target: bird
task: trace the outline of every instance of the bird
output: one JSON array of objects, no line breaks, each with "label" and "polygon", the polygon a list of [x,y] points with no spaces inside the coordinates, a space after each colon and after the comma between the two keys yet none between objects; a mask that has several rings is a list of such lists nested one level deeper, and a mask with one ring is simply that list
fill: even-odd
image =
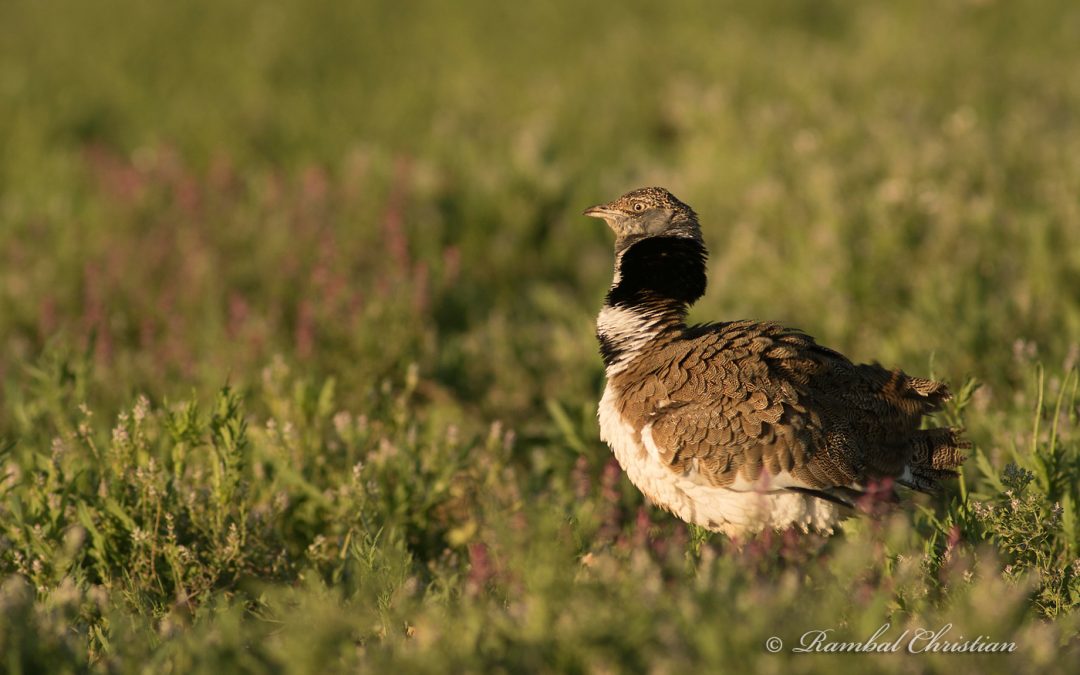
[{"label": "bird", "polygon": [[873,364],[857,364],[803,332],[774,322],[740,320],[687,326],[687,309],[705,294],[707,252],[696,212],[662,187],[644,187],[585,210],[582,215],[603,219],[615,234],[614,277],[597,320],[596,334],[605,368],[605,387],[597,409],[601,436],[632,483],[653,503],[683,520],[738,540],[770,529],[828,533],[866,504],[862,497],[885,489],[893,499],[896,484],[921,492],[937,492],[941,481],[954,477],[970,446],[959,427],[923,428],[923,417],[940,410],[951,396],[946,384]]}]

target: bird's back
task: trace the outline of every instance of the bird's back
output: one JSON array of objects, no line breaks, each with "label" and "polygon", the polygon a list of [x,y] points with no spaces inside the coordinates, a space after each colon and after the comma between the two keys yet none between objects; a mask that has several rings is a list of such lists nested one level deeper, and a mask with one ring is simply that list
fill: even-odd
[{"label": "bird's back", "polygon": [[[740,321],[694,327],[658,340],[653,349],[644,350],[611,379],[623,415],[638,422],[639,429],[650,424],[652,437],[671,470],[719,486],[792,481],[813,489],[863,484],[874,479],[903,477],[905,466],[946,471],[961,461],[960,444],[951,430],[919,430],[922,417],[939,409],[950,394],[944,385],[873,365],[856,365],[837,352],[818,345],[809,335],[774,324]],[[920,471],[931,479],[946,474]],[[919,486],[932,488],[932,479]]]}]

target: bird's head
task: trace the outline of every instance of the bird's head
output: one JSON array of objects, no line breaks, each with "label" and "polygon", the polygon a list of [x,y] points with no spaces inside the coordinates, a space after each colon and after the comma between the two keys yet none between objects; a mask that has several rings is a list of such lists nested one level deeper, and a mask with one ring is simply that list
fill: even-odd
[{"label": "bird's head", "polygon": [[616,235],[616,247],[621,248],[641,239],[656,236],[678,236],[701,240],[701,235],[695,212],[664,188],[656,187],[647,187],[633,190],[610,202],[591,207],[584,211],[583,215],[603,219]]}]

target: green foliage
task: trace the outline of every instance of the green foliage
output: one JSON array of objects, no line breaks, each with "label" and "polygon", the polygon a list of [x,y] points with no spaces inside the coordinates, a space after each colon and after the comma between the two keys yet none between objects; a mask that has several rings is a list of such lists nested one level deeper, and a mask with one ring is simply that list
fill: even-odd
[{"label": "green foliage", "polygon": [[[242,2],[161,3],[10,0],[0,6],[0,648],[0,668],[11,672],[658,671],[1068,672],[1080,654],[1080,346],[1080,131],[1069,112],[1080,107],[1080,12],[1074,3],[705,2],[547,3]],[[907,495],[904,509],[849,521],[835,537],[768,534],[739,548],[646,506],[598,441],[594,410],[603,377],[591,323],[612,273],[608,233],[577,215],[583,207],[643,184],[665,184],[700,212],[711,252],[709,292],[695,317],[782,319],[861,360],[875,359],[953,382],[957,397],[942,419],[966,427],[975,447],[959,481],[935,498]],[[887,622],[885,641],[952,624],[946,639],[1015,643],[1015,654],[801,654],[790,651],[812,630],[843,642],[865,641]]]},{"label": "green foliage", "polygon": [[[975,530],[994,543],[1008,561],[1004,573],[1014,579],[1033,573],[1039,581],[1032,601],[1041,613],[1052,618],[1080,606],[1080,531],[1077,527],[1080,496],[1080,443],[1074,432],[1080,420],[1080,407],[1077,400],[1078,370],[1070,371],[1058,382],[1056,401],[1044,405],[1044,373],[1038,369],[1038,401],[1030,444],[1025,448],[1011,448],[1011,460],[999,474],[982,454],[977,459],[988,485],[989,499],[968,503]],[[1048,436],[1039,430],[1048,418],[1052,427]]]}]

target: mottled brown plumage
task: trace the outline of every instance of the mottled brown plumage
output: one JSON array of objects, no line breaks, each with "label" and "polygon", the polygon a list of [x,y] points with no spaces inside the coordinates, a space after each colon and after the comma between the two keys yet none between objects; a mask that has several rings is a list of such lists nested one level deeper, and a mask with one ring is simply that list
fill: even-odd
[{"label": "mottled brown plumage", "polygon": [[[940,409],[949,396],[946,385],[875,365],[858,365],[801,332],[772,323],[741,321],[686,327],[685,311],[704,291],[704,247],[694,211],[661,188],[645,188],[585,212],[606,219],[616,234],[616,276],[597,327],[609,379],[601,412],[602,431],[632,478],[652,499],[689,520],[731,533],[756,529],[743,512],[728,516],[727,492],[775,495],[783,491],[846,503],[866,485],[882,479],[895,479],[915,489],[931,490],[963,461],[964,443],[953,428],[920,429],[923,417]],[[809,512],[791,517],[791,523],[827,530],[839,516],[819,517]],[[760,522],[782,527],[787,515],[757,518]]]},{"label": "mottled brown plumage", "polygon": [[922,416],[937,410],[948,397],[946,386],[873,365],[855,365],[838,353],[820,346],[809,336],[774,324],[743,321],[697,327],[682,334],[672,333],[658,340],[651,349],[611,378],[622,393],[619,410],[639,427],[651,422],[654,441],[664,450],[663,459],[677,473],[696,474],[709,484],[727,487],[740,475],[753,482],[765,472],[774,476],[785,470],[812,489],[842,486],[878,478],[899,476],[909,463],[923,472],[927,484],[960,461],[955,434],[947,430],[919,430]]}]

